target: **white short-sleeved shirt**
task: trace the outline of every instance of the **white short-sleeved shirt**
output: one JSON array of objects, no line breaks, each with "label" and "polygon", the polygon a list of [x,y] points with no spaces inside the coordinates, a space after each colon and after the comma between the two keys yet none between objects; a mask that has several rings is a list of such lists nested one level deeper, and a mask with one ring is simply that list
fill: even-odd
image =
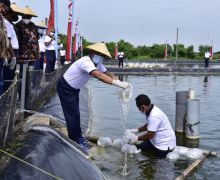
[{"label": "white short-sleeved shirt", "polygon": [[45,52],[46,51],[46,47],[44,41],[46,41],[42,38],[41,37],[38,41],[39,47],[39,51],[41,52]]},{"label": "white short-sleeved shirt", "polygon": [[19,49],[19,45],[16,33],[15,32],[13,25],[6,19],[4,17],[4,20],[7,32],[8,38],[12,39],[11,40],[11,44],[13,49]]},{"label": "white short-sleeved shirt", "polygon": [[60,50],[60,56],[65,56],[66,54],[66,50]]},{"label": "white short-sleeved shirt", "polygon": [[96,67],[88,55],[79,59],[72,64],[64,74],[63,76],[67,83],[72,87],[76,89],[79,89],[85,85],[88,81],[90,77],[90,73],[93,71],[98,69],[99,71],[103,72],[103,73],[107,71],[107,70],[102,63],[98,64],[97,67]]},{"label": "white short-sleeved shirt", "polygon": [[151,139],[150,140],[153,145],[157,148],[161,150],[168,150],[169,147],[170,151],[172,149],[176,146],[176,137],[168,118],[165,113],[156,106],[154,106],[150,113],[150,114],[147,118],[146,116],[147,122],[147,127],[148,131],[156,132],[153,138]]},{"label": "white short-sleeved shirt", "polygon": [[[55,46],[56,42],[54,39],[47,47],[46,45],[46,50],[55,50]],[[50,36],[46,35],[45,38],[44,42],[50,42],[52,38]]]},{"label": "white short-sleeved shirt", "polygon": [[210,55],[212,55],[208,52],[205,53],[205,58],[210,58]]}]

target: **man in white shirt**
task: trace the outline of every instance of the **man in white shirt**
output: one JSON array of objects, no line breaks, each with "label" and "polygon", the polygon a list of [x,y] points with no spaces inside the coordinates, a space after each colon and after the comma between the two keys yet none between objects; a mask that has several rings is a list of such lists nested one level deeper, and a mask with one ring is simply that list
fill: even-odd
[{"label": "man in white shirt", "polygon": [[42,70],[43,70],[44,60],[46,48],[44,41],[45,41],[44,38],[44,37],[42,34],[39,40],[38,39],[39,47],[39,54],[40,52],[39,61],[39,69]]},{"label": "man in white shirt", "polygon": [[130,85],[126,82],[122,82],[116,79],[116,77],[108,71],[102,63],[104,57],[112,58],[105,44],[103,43],[97,43],[86,47],[90,50],[89,56],[85,56],[79,59],[73,63],[59,80],[57,86],[57,90],[66,121],[69,138],[76,142],[83,148],[87,150],[89,148],[85,142],[84,138],[82,137],[82,133],[80,125],[79,99],[79,94],[80,88],[84,86],[88,81],[91,76],[92,76],[105,83],[110,84],[117,86],[121,88],[126,88]]},{"label": "man in white shirt", "polygon": [[[45,73],[50,73],[54,71],[56,59],[56,41],[54,36],[55,34],[55,30],[53,29],[51,29],[51,32],[46,35],[45,38],[46,54],[46,66]],[[58,38],[58,44],[60,43]]]},{"label": "man in white shirt", "polygon": [[[134,143],[138,141],[145,141],[138,145],[137,146],[138,148],[144,150],[153,150],[156,155],[157,156],[161,158],[167,157],[165,156],[174,149],[176,145],[176,137],[168,118],[164,112],[156,106],[152,104],[151,105],[151,101],[149,97],[143,94],[142,94],[136,97],[136,103],[137,107],[141,113],[145,114],[147,123],[137,129],[135,129],[127,130],[126,134],[126,138],[128,139],[130,143]],[[142,135],[138,136],[134,133],[138,133],[146,131],[147,132]]]},{"label": "man in white shirt", "polygon": [[[18,48],[18,44],[17,45],[15,41],[17,40],[13,25],[9,22],[9,21],[12,15],[14,15],[12,10],[10,7],[10,1],[6,0],[4,1],[0,1],[1,5],[1,11],[3,11],[4,12],[0,12],[3,16],[5,27],[6,29],[9,42],[9,48],[10,58],[5,61],[3,72],[3,76],[4,82],[3,91],[6,91],[10,86],[12,80],[13,80],[15,73],[16,61],[16,57],[14,49]],[[18,43],[18,40],[17,42]]]},{"label": "man in white shirt", "polygon": [[66,51],[63,46],[60,48],[60,62],[63,67],[65,61]]},{"label": "man in white shirt", "polygon": [[209,52],[207,50],[205,53],[205,67],[208,68],[209,67],[209,63],[210,57],[211,56]]},{"label": "man in white shirt", "polygon": [[6,28],[8,33],[8,37],[11,44],[12,48],[14,52],[14,57],[10,58],[8,62],[8,66],[4,66],[3,74],[4,80],[4,91],[7,91],[11,84],[15,76],[16,64],[17,54],[18,56],[19,45],[16,33],[15,31],[13,22],[15,22],[19,19],[17,14],[10,8],[8,12],[7,12],[5,16],[5,20]]}]

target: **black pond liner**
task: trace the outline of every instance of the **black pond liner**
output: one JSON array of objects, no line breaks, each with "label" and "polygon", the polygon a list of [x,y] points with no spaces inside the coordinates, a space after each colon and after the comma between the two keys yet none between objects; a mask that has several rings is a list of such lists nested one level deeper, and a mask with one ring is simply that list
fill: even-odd
[{"label": "black pond liner", "polygon": [[[95,180],[106,179],[96,165],[90,160],[86,158],[86,154],[82,151],[78,145],[72,141],[66,138],[62,134],[48,126],[44,125],[35,125],[26,135],[23,142],[22,148],[16,153],[16,157],[18,157],[23,160],[35,166],[36,166],[58,178],[66,180],[71,180],[75,179],[80,180]],[[11,159],[6,167],[0,175],[0,180],[36,180],[49,180],[54,178],[13,158]]]}]

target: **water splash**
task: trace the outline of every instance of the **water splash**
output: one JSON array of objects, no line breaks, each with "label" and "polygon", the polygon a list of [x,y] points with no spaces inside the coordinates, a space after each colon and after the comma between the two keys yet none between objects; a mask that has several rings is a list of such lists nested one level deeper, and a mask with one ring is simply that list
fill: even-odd
[{"label": "water splash", "polygon": [[[128,114],[129,109],[130,101],[132,97],[132,87],[130,84],[129,87],[125,89],[124,89],[120,92],[121,94],[121,109],[120,113],[121,115],[121,119],[124,135],[125,138],[127,126]],[[123,169],[122,170],[121,175],[126,176],[129,174],[128,168],[127,165],[127,152],[125,152],[125,156]],[[125,144],[126,143],[126,139],[123,139],[123,144]]]}]

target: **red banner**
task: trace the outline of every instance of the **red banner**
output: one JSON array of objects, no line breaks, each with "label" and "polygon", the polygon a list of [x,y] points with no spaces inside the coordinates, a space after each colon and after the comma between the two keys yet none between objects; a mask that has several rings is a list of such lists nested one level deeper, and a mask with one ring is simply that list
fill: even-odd
[{"label": "red banner", "polygon": [[68,23],[67,34],[67,38],[66,43],[67,41],[66,46],[66,60],[69,61],[71,60],[71,42],[72,38],[71,40],[72,36],[71,38],[72,30],[72,7],[73,3],[72,5],[72,0],[69,0],[69,6],[68,4],[69,14]]},{"label": "red banner", "polygon": [[210,46],[210,59],[214,58],[213,57],[213,53],[212,46]]},{"label": "red banner", "polygon": [[77,46],[76,48],[77,42],[77,38],[76,33],[74,33],[74,37],[73,46],[73,54],[76,59]]},{"label": "red banner", "polygon": [[114,53],[115,59],[118,59],[118,47],[117,42],[116,42],[114,50]]},{"label": "red banner", "polygon": [[66,60],[69,61],[70,61],[70,50],[71,46],[70,48],[71,42],[71,33],[72,25],[72,21],[69,21],[68,24],[67,34],[67,38],[66,42],[67,40],[66,45]]},{"label": "red banner", "polygon": [[51,29],[54,28],[54,0],[50,0],[50,13],[48,23],[48,31],[49,33]]}]

